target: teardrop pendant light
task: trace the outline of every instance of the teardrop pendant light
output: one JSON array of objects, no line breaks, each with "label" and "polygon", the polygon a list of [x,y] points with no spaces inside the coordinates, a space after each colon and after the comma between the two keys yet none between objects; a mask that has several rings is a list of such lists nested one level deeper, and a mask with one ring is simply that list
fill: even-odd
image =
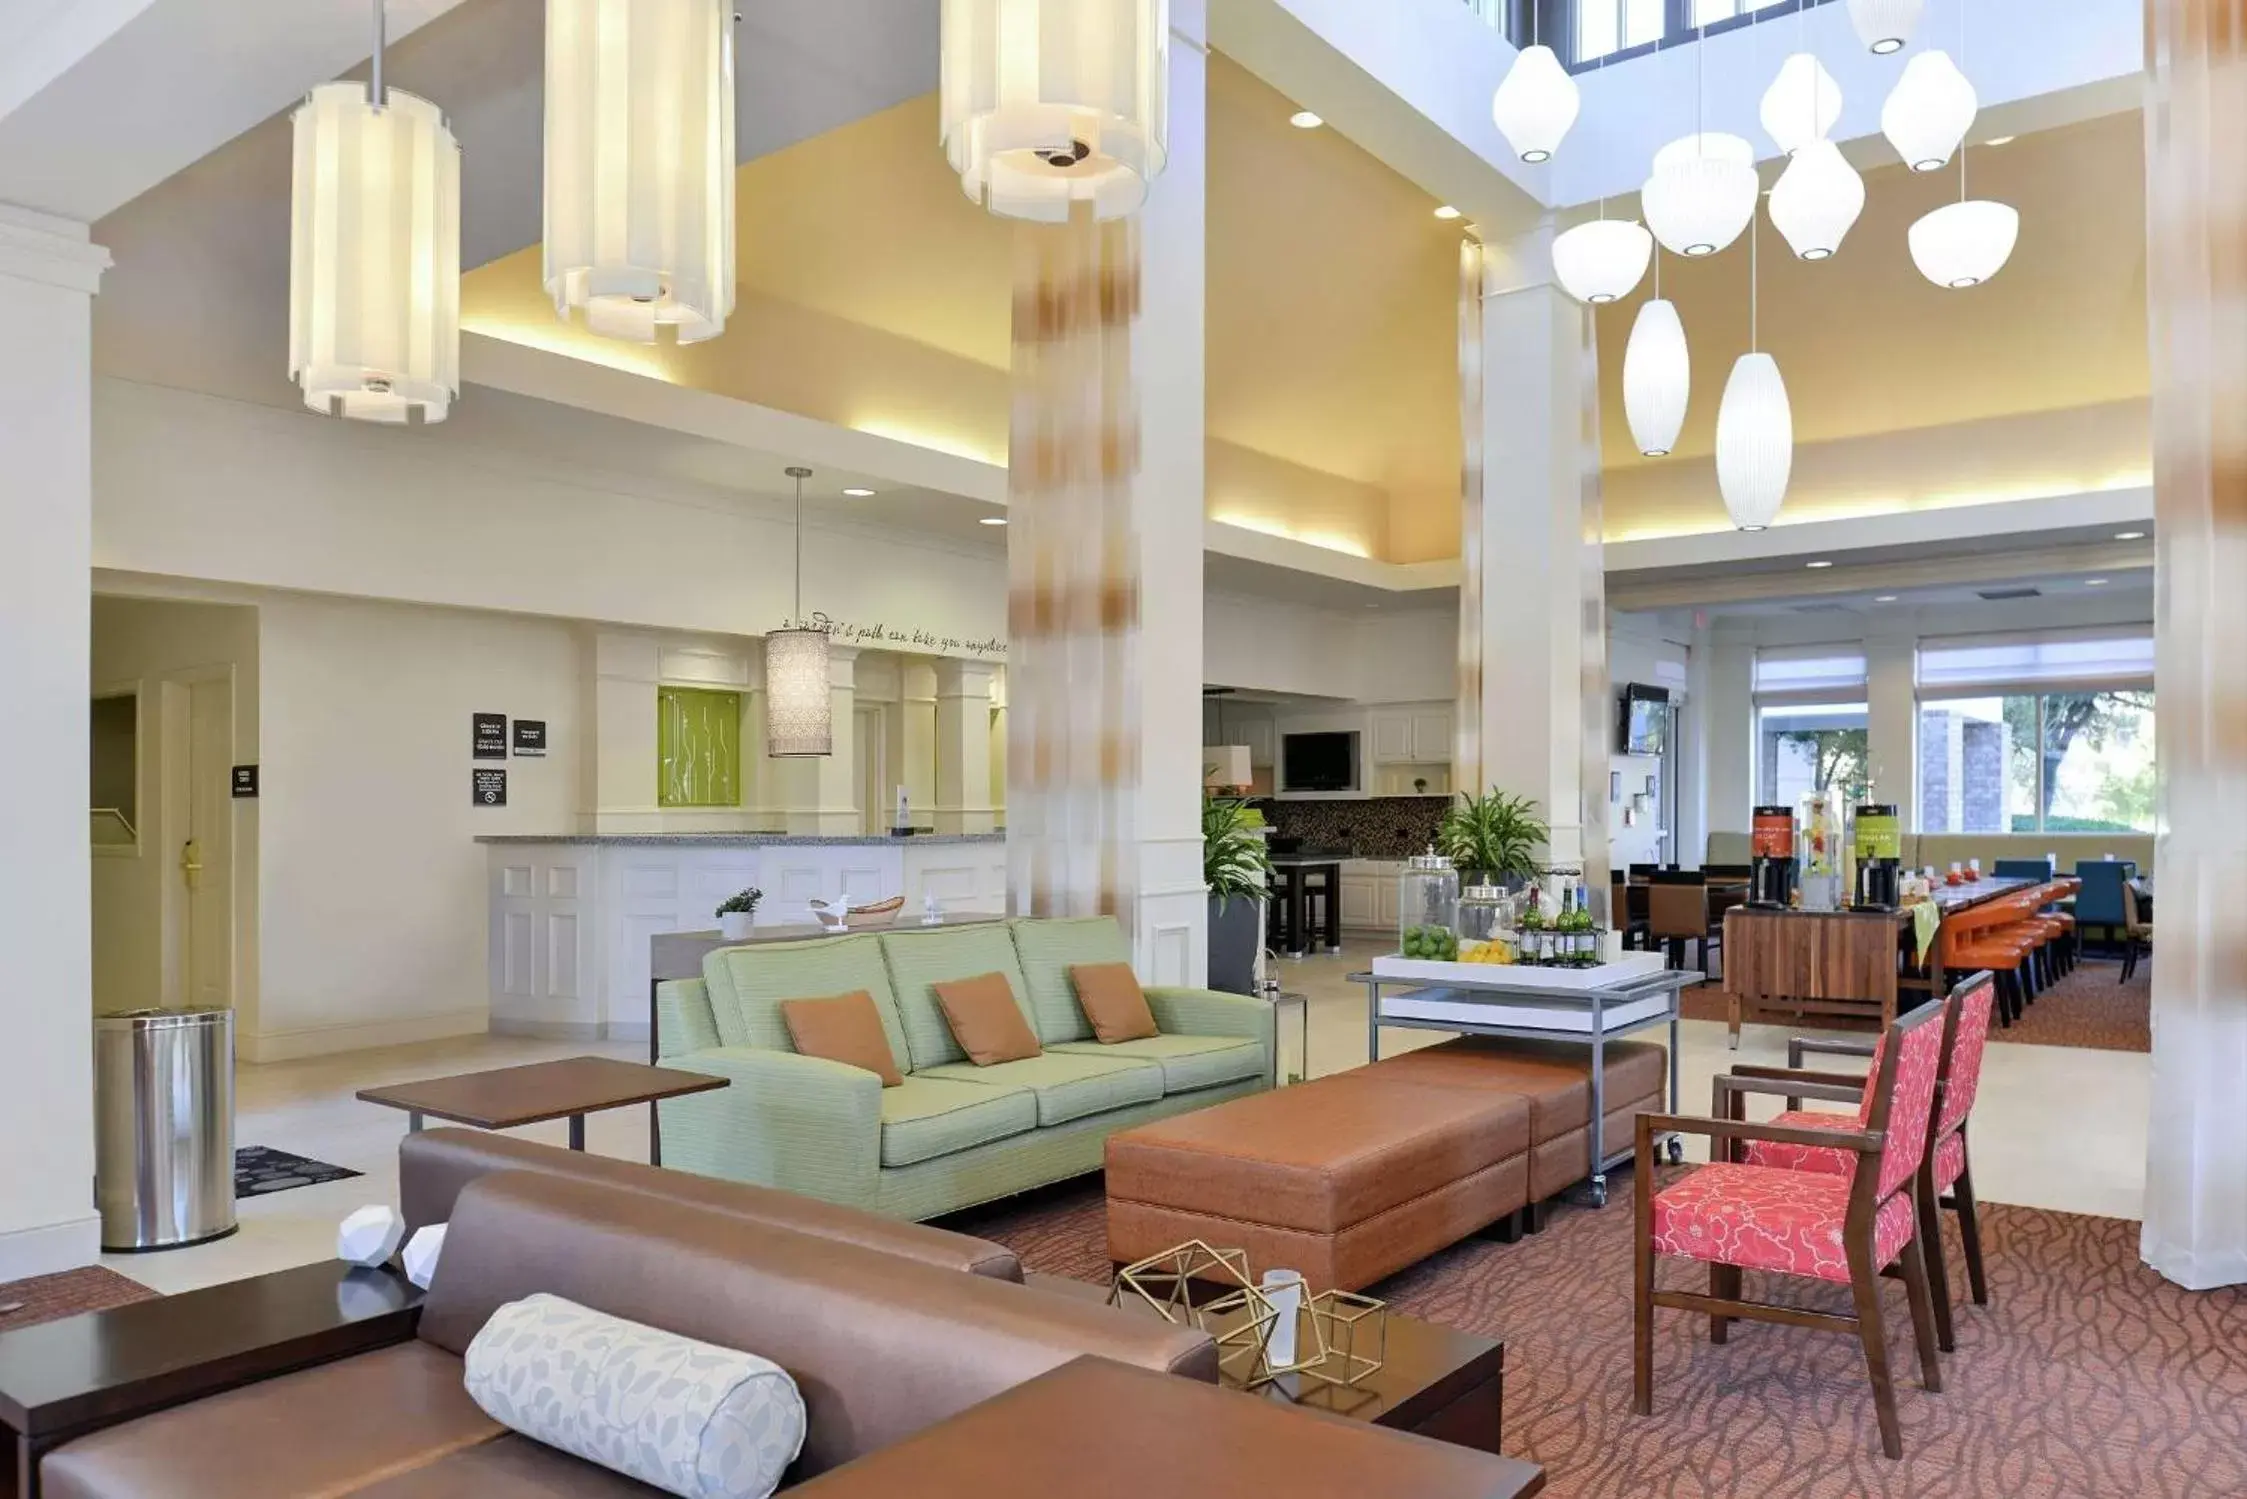
[{"label": "teardrop pendant light", "polygon": [[1742,531],[1763,531],[1776,521],[1791,478],[1793,443],[1791,408],[1783,378],[1774,359],[1757,348],[1759,329],[1759,267],[1755,240],[1751,237],[1751,351],[1739,358],[1728,380],[1717,420],[1716,461],[1720,491],[1733,524]]},{"label": "teardrop pendant light", "polygon": [[1555,275],[1569,295],[1592,306],[1611,303],[1634,291],[1645,274],[1655,244],[1647,229],[1634,221],[1601,219],[1576,226],[1555,238],[1551,251]]},{"label": "teardrop pendant light", "polygon": [[1664,247],[1681,256],[1700,258],[1719,252],[1735,241],[1753,218],[1760,190],[1753,148],[1745,139],[1729,134],[1706,132],[1679,138],[1657,152],[1652,174],[1642,188],[1642,206],[1648,226]]},{"label": "teardrop pendant light", "polygon": [[1914,54],[1882,108],[1882,131],[1907,165],[1915,172],[1934,171],[1946,166],[1973,124],[1978,111],[1978,97],[1970,81],[1944,51],[1930,50]]},{"label": "teardrop pendant light", "polygon": [[1799,50],[1786,59],[1761,102],[1760,119],[1766,133],[1783,153],[1792,156],[1810,141],[1826,138],[1841,115],[1843,96],[1838,83],[1813,53]]},{"label": "teardrop pendant light", "polygon": [[832,754],[832,699],[828,657],[829,637],[825,630],[802,627],[802,485],[813,471],[799,466],[786,469],[795,486],[795,627],[769,632],[765,637],[765,674],[767,709],[767,751],[770,758],[826,757]]},{"label": "teardrop pendant light", "polygon": [[1626,415],[1636,444],[1644,457],[1663,457],[1674,451],[1690,401],[1690,351],[1675,304],[1660,297],[1657,283],[1657,295],[1641,306],[1626,348],[1623,376]]},{"label": "teardrop pendant light", "polygon": [[1791,160],[1769,195],[1768,210],[1771,220],[1799,258],[1820,261],[1835,254],[1865,207],[1866,189],[1862,179],[1833,142],[1822,139],[1808,143]]},{"label": "teardrop pendant light", "polygon": [[1538,43],[1520,52],[1494,95],[1492,107],[1493,121],[1523,162],[1533,164],[1550,160],[1575,122],[1581,106],[1579,90],[1551,47]]},{"label": "teardrop pendant light", "polygon": [[[1922,216],[1909,230],[1908,241],[1914,263],[1928,280],[1945,289],[1964,289],[1980,285],[2000,272],[2008,262],[2019,237],[2019,213],[2008,204],[1968,198],[1966,147],[1959,145],[1959,201]],[[1962,58],[1966,52],[1966,14],[1962,0],[1960,45]]]},{"label": "teardrop pendant light", "polygon": [[1873,53],[1884,55],[1900,51],[1908,41],[1924,9],[1924,0],[1846,0],[1849,14],[1859,37]]},{"label": "teardrop pendant light", "polygon": [[459,390],[460,147],[435,104],[383,83],[384,26],[382,0],[375,0],[372,83],[333,82],[316,86],[292,116],[293,149],[289,369],[308,407],[327,414],[382,423],[442,422]]}]

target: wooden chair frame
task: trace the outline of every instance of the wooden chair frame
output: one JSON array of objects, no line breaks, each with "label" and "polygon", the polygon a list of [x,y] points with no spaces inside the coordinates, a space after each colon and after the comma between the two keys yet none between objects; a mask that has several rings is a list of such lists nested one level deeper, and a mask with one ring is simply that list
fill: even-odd
[{"label": "wooden chair frame", "polygon": [[[1829,1097],[1854,1103],[1862,1097],[1864,1081],[1814,1073],[1779,1080],[1736,1075],[1716,1079],[1716,1095],[1732,1104],[1711,1118],[1642,1113],[1637,1122],[1635,1170],[1634,1307],[1634,1404],[1639,1415],[1653,1414],[1653,1312],[1657,1307],[1706,1314],[1712,1343],[1725,1344],[1732,1319],[1756,1320],[1857,1336],[1873,1387],[1883,1453],[1892,1460],[1902,1457],[1902,1442],[1879,1294],[1881,1265],[1874,1263],[1874,1226],[1880,1205],[1878,1159],[1885,1145],[1902,1038],[1923,1024],[1944,1024],[1955,1006],[1949,1000],[1900,1018],[1892,1026],[1877,1082],[1873,1112],[1862,1131],[1780,1126],[1724,1116],[1738,1110],[1738,1095],[1753,1092]],[[1729,1155],[1733,1147],[1752,1140],[1854,1151],[1861,1160],[1852,1180],[1842,1233],[1856,1315],[1847,1316],[1743,1299],[1741,1267],[1710,1263],[1708,1294],[1660,1290],[1655,1283],[1656,1256],[1653,1245],[1654,1137],[1672,1132],[1706,1135]],[[1924,1389],[1940,1393],[1942,1386],[1933,1303],[1924,1250],[1926,1222],[1915,1201],[1914,1231],[1896,1260],[1907,1290]]]}]

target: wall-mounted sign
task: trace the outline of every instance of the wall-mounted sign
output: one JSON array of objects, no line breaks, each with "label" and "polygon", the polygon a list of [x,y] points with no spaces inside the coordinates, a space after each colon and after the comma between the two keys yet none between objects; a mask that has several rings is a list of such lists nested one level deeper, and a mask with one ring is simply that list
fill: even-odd
[{"label": "wall-mounted sign", "polygon": [[507,805],[507,772],[503,769],[478,767],[472,770],[472,800],[477,807],[503,807]]},{"label": "wall-mounted sign", "polygon": [[478,759],[506,759],[508,752],[508,721],[505,713],[472,713],[472,757]]},{"label": "wall-mounted sign", "polygon": [[545,721],[516,719],[513,723],[513,754],[518,757],[543,757],[547,752],[547,726]]},{"label": "wall-mounted sign", "polygon": [[231,796],[237,799],[257,798],[259,792],[258,765],[236,765],[231,768]]}]

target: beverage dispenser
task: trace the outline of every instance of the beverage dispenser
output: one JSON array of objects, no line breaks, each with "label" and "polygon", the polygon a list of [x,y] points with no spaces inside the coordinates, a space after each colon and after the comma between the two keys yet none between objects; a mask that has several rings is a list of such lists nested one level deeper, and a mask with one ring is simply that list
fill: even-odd
[{"label": "beverage dispenser", "polygon": [[1754,808],[1751,841],[1752,854],[1749,905],[1767,908],[1785,908],[1793,903],[1799,870],[1796,854],[1797,825],[1793,809],[1787,806],[1769,805]]},{"label": "beverage dispenser", "polygon": [[1895,804],[1867,804],[1856,807],[1854,843],[1857,867],[1857,906],[1877,910],[1895,909],[1900,904],[1900,810]]}]

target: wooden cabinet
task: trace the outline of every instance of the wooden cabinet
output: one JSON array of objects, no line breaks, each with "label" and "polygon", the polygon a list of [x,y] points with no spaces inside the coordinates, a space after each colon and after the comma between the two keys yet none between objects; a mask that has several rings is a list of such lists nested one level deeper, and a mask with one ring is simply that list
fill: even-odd
[{"label": "wooden cabinet", "polygon": [[1268,768],[1276,765],[1276,721],[1268,715],[1248,718],[1239,725],[1235,742],[1246,744],[1250,751],[1250,764],[1257,768]]}]

